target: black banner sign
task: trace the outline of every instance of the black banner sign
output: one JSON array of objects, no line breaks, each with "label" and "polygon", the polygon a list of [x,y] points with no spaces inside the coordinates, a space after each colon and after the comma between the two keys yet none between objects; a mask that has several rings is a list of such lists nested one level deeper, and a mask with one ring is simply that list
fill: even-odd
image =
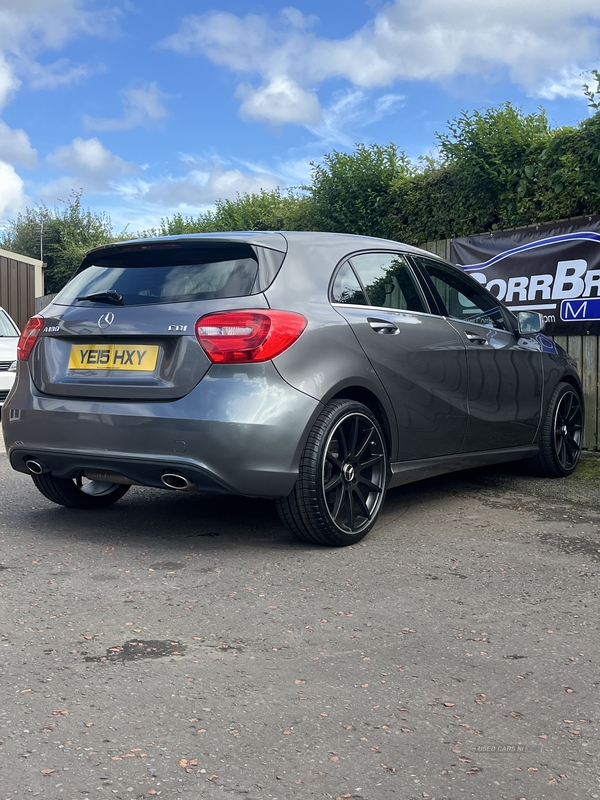
[{"label": "black banner sign", "polygon": [[546,321],[546,332],[550,335],[600,335],[600,215],[561,223],[555,223],[516,230],[455,239],[451,243],[451,260],[468,272],[515,312],[522,310],[535,310],[543,314]]}]

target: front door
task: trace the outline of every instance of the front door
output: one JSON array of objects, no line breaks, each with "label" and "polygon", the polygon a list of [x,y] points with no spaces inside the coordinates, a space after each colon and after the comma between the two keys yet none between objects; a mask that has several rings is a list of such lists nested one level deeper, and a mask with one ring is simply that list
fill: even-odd
[{"label": "front door", "polygon": [[505,448],[531,444],[534,440],[540,419],[543,387],[542,356],[540,345],[535,338],[521,337],[514,329],[509,316],[498,304],[497,300],[473,279],[442,263],[423,257],[415,257],[416,261],[429,277],[434,292],[447,313],[449,322],[460,335],[466,348],[469,378],[468,400],[469,420],[463,450],[467,452]]}]

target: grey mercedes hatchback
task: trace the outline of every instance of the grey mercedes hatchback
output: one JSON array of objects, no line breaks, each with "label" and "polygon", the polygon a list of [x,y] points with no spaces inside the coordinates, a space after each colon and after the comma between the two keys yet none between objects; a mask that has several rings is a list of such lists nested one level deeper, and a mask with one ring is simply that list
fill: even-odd
[{"label": "grey mercedes hatchback", "polygon": [[2,414],[4,438],[12,468],[31,475],[36,488],[51,501],[72,508],[100,508],[116,502],[133,484],[177,491],[195,490],[274,498],[283,523],[300,539],[327,545],[348,545],[363,538],[376,522],[388,487],[454,470],[525,458],[540,475],[565,476],[576,467],[582,443],[583,401],[576,365],[564,350],[543,335],[541,315],[527,311],[515,316],[465,272],[427,252],[389,240],[329,233],[247,232],[175,236],[115,243],[90,251],[73,279],[42,313],[30,319],[19,340],[17,377]]}]

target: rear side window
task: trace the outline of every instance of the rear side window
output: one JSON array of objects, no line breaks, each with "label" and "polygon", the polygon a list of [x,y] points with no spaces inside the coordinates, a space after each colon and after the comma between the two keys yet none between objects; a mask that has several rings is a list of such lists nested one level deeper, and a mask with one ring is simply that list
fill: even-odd
[{"label": "rear side window", "polygon": [[420,312],[428,312],[421,292],[413,277],[411,269],[402,255],[391,253],[369,253],[352,257],[351,262],[367,294],[372,305],[387,308]]},{"label": "rear side window", "polygon": [[336,275],[332,289],[332,298],[334,302],[345,304],[364,305],[368,305],[366,298],[356,276],[349,263],[347,261],[340,269]]},{"label": "rear side window", "polygon": [[95,302],[93,295],[110,292],[119,304],[131,306],[249,296],[262,290],[259,266],[260,250],[265,254],[263,273],[272,279],[285,254],[243,244],[184,247],[177,245],[140,246],[132,245],[117,250],[90,254],[78,273],[53,302],[64,305],[85,305]]}]

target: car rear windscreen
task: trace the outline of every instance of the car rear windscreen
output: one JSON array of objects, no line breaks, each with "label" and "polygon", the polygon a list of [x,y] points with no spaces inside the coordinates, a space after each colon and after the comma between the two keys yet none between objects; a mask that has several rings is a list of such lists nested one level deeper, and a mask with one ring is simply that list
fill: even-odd
[{"label": "car rear windscreen", "polygon": [[183,247],[173,246],[129,246],[112,252],[92,254],[85,260],[80,270],[53,302],[63,305],[87,305],[91,303],[111,301],[125,306],[181,302],[247,296],[257,291],[258,259],[253,247],[245,244],[226,245],[222,246]]}]

